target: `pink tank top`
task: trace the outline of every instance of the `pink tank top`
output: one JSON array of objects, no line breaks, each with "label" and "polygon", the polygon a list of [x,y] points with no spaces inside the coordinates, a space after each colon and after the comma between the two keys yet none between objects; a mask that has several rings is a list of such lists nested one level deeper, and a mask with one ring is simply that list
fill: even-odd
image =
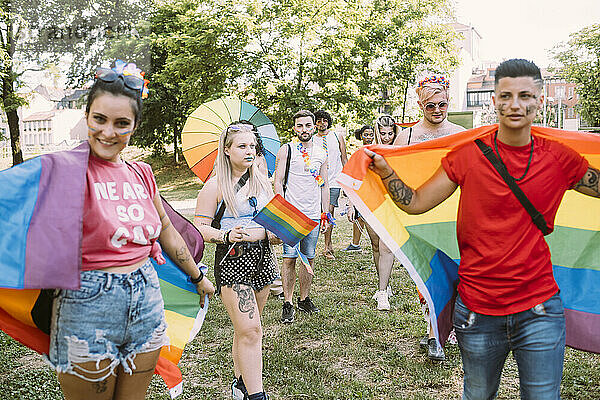
[{"label": "pink tank top", "polygon": [[136,162],[129,166],[123,162],[115,163],[100,159],[90,154],[88,166],[83,217],[82,270],[95,270],[109,267],[131,265],[141,261],[150,256],[154,257],[160,264],[163,260],[159,243],[156,241],[161,231],[161,220],[152,200],[157,192],[157,186],[150,166],[144,163]]}]

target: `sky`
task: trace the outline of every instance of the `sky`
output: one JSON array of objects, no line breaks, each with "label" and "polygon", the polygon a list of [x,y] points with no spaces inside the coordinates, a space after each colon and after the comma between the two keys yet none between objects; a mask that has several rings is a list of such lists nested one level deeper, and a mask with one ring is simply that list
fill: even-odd
[{"label": "sky", "polygon": [[600,23],[600,0],[454,0],[456,4],[456,14],[458,22],[473,26],[482,37],[480,49],[480,55],[483,61],[494,61],[498,62],[510,58],[524,58],[534,61],[539,67],[547,67],[552,62],[548,50],[558,43],[569,40],[569,34],[576,32],[587,26]]}]

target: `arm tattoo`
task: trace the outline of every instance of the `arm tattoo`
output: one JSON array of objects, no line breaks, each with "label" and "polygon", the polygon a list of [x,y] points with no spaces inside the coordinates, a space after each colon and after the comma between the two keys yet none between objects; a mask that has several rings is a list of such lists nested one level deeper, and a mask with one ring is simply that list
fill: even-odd
[{"label": "arm tattoo", "polygon": [[395,203],[400,204],[407,206],[409,205],[412,199],[413,195],[413,190],[405,184],[399,179],[391,179],[387,184],[387,189],[390,194],[392,199]]},{"label": "arm tattoo", "polygon": [[176,257],[178,261],[180,264],[184,264],[186,262],[190,259],[190,255],[187,247],[186,246],[182,246],[181,248],[176,250]]},{"label": "arm tattoo", "polygon": [[237,294],[239,301],[238,307],[241,313],[248,313],[249,319],[253,319],[255,313],[255,309],[256,303],[254,297],[253,292],[251,288],[247,286],[238,284],[233,284],[232,287],[233,291]]},{"label": "arm tattoo", "polygon": [[584,189],[589,189],[585,191],[586,193],[600,198],[600,190],[599,186],[600,176],[600,171],[592,167],[588,167],[587,171],[580,181],[575,185],[575,190]]}]

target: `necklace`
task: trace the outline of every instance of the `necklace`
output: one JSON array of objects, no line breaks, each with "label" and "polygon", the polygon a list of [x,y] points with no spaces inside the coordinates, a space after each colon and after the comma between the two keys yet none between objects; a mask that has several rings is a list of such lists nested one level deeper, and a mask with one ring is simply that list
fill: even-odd
[{"label": "necklace", "polygon": [[[531,144],[530,149],[530,153],[527,166],[525,171],[521,177],[519,178],[512,178],[516,181],[519,181],[523,179],[526,175],[527,174],[530,167],[534,148],[534,141],[532,136],[530,136],[530,142]],[[497,154],[500,161],[504,166],[508,173],[508,170],[500,155],[498,148],[497,142],[497,138],[498,132],[496,132],[494,136],[494,145],[496,153]]]},{"label": "necklace", "polygon": [[318,186],[322,186],[324,185],[324,181],[323,179],[318,172],[312,165],[311,167],[310,157],[306,148],[305,148],[301,142],[297,144],[297,148],[301,154],[304,161],[306,167],[311,174],[317,182]]}]

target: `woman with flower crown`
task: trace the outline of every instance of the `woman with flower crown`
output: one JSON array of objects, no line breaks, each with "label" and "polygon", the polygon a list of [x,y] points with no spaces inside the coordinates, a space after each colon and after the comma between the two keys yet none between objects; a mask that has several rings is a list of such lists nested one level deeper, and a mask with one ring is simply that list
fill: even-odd
[{"label": "woman with flower crown", "polygon": [[220,137],[216,163],[216,175],[208,180],[198,194],[194,222],[207,242],[216,243],[214,272],[217,288],[234,327],[232,351],[234,379],[231,388],[232,399],[262,400],[267,398],[262,379],[263,362],[262,357],[262,325],[260,320],[269,292],[269,286],[279,276],[269,242],[280,243],[278,239],[252,219],[273,198],[273,190],[268,179],[263,157],[256,157],[259,145],[257,128],[247,121],[236,121],[227,127]]},{"label": "woman with flower crown", "polygon": [[160,264],[165,262],[157,239],[174,262],[190,276],[203,302],[205,293],[212,297],[214,287],[197,267],[183,239],[170,222],[164,210],[150,166],[142,162],[126,163],[120,156],[140,122],[143,97],[147,96],[146,82],[136,65],[118,61],[113,69],[99,68],[96,73],[96,79],[89,92],[85,114],[88,130],[89,158],[85,185],[80,276],[80,290],[58,290],[54,299],[50,335],[49,361],[56,371],[65,399],[106,399],[143,400],[152,377],[162,346],[168,344],[163,303],[157,275],[149,260],[153,258]]}]

